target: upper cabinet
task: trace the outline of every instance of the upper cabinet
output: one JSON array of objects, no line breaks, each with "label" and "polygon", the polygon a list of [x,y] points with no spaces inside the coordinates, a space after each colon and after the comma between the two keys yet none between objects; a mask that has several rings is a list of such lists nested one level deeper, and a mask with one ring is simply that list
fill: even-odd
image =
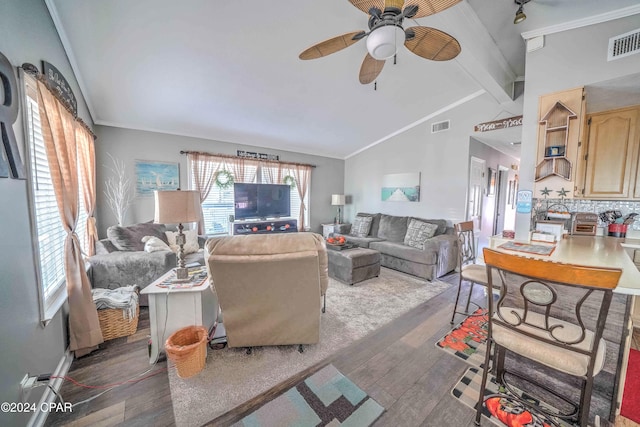
[{"label": "upper cabinet", "polygon": [[538,119],[538,149],[535,173],[534,196],[539,197],[543,194],[553,197],[572,197],[576,188],[576,166],[578,162],[578,149],[580,144],[583,127],[585,110],[584,87],[579,87],[574,89],[544,95],[539,98]]},{"label": "upper cabinet", "polygon": [[639,165],[640,131],[640,106],[635,106],[591,114],[587,116],[585,130],[586,140],[580,151],[581,173],[578,179],[579,192],[581,197],[593,199],[635,199],[640,198],[640,169]]}]

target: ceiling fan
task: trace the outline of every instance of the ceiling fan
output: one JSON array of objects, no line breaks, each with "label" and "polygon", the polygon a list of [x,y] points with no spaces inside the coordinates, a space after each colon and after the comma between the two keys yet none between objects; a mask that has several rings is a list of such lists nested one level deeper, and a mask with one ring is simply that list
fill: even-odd
[{"label": "ceiling fan", "polygon": [[362,39],[367,38],[367,52],[360,70],[359,79],[362,84],[368,84],[374,81],[382,70],[386,59],[395,56],[398,41],[402,42],[413,53],[424,58],[437,61],[452,60],[462,51],[459,42],[449,34],[434,28],[422,26],[411,27],[404,29],[402,25],[404,19],[425,17],[442,11],[460,2],[462,0],[407,0],[405,5],[405,0],[348,0],[351,4],[369,15],[368,25],[369,31],[362,31],[347,33],[316,44],[303,51],[298,57],[303,60],[316,59],[339,51],[357,42]]}]

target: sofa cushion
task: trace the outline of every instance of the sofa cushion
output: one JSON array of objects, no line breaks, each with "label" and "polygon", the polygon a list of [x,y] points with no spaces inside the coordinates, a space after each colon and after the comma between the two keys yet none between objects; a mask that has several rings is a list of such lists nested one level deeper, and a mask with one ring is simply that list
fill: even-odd
[{"label": "sofa cushion", "polygon": [[426,250],[418,249],[399,243],[384,241],[380,242],[372,242],[369,246],[370,249],[374,249],[382,254],[405,260],[405,261],[414,262],[418,264],[436,264],[438,260],[438,254],[437,250]]},{"label": "sofa cushion", "polygon": [[427,264],[432,265],[437,263],[437,250],[422,250],[410,247],[400,243],[385,241],[378,242],[371,242],[369,247],[378,251],[382,254],[399,258],[403,260],[421,264]]},{"label": "sofa cushion", "polygon": [[165,232],[166,228],[163,224],[147,223],[142,223],[129,226],[112,226],[107,229],[107,236],[116,248],[121,251],[144,251],[144,243],[141,239],[146,236],[151,236],[156,237],[168,244],[168,241]]},{"label": "sofa cushion", "polygon": [[368,248],[371,242],[383,241],[384,240],[376,237],[359,237],[348,235],[343,235],[334,233],[333,236],[335,237],[344,236],[347,242],[355,244],[362,248]]},{"label": "sofa cushion", "polygon": [[[185,244],[183,245],[183,249],[185,254],[195,253],[200,249],[198,236],[196,230],[184,230],[183,233],[185,236]],[[166,231],[165,234],[168,241],[169,246],[171,250],[177,253],[179,247],[176,242],[176,239],[179,232],[171,231]]]},{"label": "sofa cushion", "polygon": [[409,219],[414,219],[425,222],[437,225],[438,227],[434,235],[435,236],[437,236],[445,233],[447,229],[447,221],[443,219],[431,219],[415,218],[411,218]]},{"label": "sofa cushion", "polygon": [[408,217],[402,217],[382,214],[380,218],[380,222],[377,237],[393,242],[403,243],[407,231]]},{"label": "sofa cushion", "polygon": [[361,216],[363,216],[372,217],[372,221],[371,226],[369,233],[370,238],[371,237],[378,237],[378,233],[381,214],[379,213],[374,214],[364,213],[357,213],[356,217]]},{"label": "sofa cushion", "polygon": [[351,228],[350,235],[357,237],[365,237],[369,235],[370,230],[373,217],[369,216],[356,216],[353,224]]},{"label": "sofa cushion", "polygon": [[438,228],[438,225],[412,218],[411,217],[404,240],[404,244],[419,249],[424,249],[424,242],[434,236]]}]

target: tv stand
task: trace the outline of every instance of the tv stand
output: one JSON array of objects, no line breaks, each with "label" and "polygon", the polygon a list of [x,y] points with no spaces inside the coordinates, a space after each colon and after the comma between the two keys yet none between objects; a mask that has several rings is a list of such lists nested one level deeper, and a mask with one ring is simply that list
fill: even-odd
[{"label": "tv stand", "polygon": [[234,235],[261,234],[270,233],[276,233],[297,232],[297,219],[274,219],[272,220],[258,220],[234,221],[231,225],[231,234]]}]

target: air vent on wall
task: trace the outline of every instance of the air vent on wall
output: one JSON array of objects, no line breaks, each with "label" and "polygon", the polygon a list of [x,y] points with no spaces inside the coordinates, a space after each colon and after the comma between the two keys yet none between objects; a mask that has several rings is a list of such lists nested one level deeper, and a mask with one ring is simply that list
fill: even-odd
[{"label": "air vent on wall", "polygon": [[447,121],[436,122],[438,123],[433,123],[431,127],[431,133],[436,133],[444,131],[449,130],[450,126],[450,120],[445,120]]},{"label": "air vent on wall", "polygon": [[635,54],[640,52],[640,29],[639,29],[614,37],[610,38],[609,43],[607,60],[609,61]]}]

